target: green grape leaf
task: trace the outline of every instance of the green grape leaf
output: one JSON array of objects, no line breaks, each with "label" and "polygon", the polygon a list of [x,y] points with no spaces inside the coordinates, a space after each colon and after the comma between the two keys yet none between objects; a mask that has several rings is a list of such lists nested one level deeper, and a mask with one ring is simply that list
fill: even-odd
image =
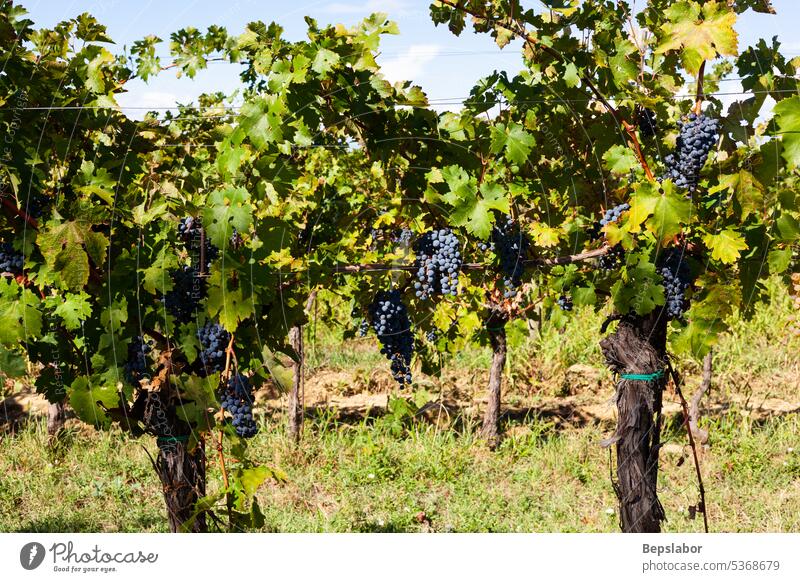
[{"label": "green grape leaf", "polygon": [[790,169],[797,168],[800,163],[800,97],[795,96],[788,99],[784,99],[774,106],[775,119],[781,135],[783,150],[782,154]]},{"label": "green grape leaf", "polygon": [[29,341],[39,336],[42,330],[42,315],[38,309],[39,301],[31,290],[19,286],[15,280],[0,276],[0,344],[10,347],[21,340]]},{"label": "green grape leaf", "polygon": [[21,354],[15,352],[0,345],[0,371],[6,376],[10,378],[16,378],[24,376],[27,372],[27,366],[25,357]]},{"label": "green grape leaf", "polygon": [[677,334],[671,336],[670,341],[675,351],[679,353],[687,354],[699,360],[703,358],[711,349],[716,343],[719,335],[727,329],[723,321],[718,318],[708,320],[706,319],[690,319],[689,323]]},{"label": "green grape leaf", "polygon": [[115,181],[105,168],[96,169],[94,163],[90,161],[84,160],[81,165],[80,170],[72,181],[72,185],[77,191],[87,195],[96,195],[108,205],[113,207],[114,199],[114,190],[116,185]]},{"label": "green grape leaf", "polygon": [[464,198],[457,201],[451,217],[451,223],[456,226],[465,226],[467,230],[482,240],[486,240],[490,236],[493,219],[491,211],[496,210],[506,214],[510,211],[508,198],[503,188],[498,184],[492,184],[485,182],[480,187],[481,198],[471,193]]},{"label": "green grape leaf", "polygon": [[574,63],[570,62],[566,65],[563,77],[565,83],[567,87],[573,88],[578,86],[580,82],[580,76],[577,68]]},{"label": "green grape leaf", "polygon": [[765,188],[751,173],[745,170],[741,170],[736,174],[719,176],[719,185],[709,190],[709,195],[724,189],[731,191],[738,202],[741,209],[741,218],[744,219],[753,214],[760,214],[764,209],[764,196]]},{"label": "green grape leaf", "polygon": [[245,188],[228,188],[223,190],[216,190],[208,196],[207,205],[203,213],[203,223],[212,243],[220,249],[230,246],[228,242],[233,233],[234,226],[241,233],[247,232],[252,222],[253,211],[250,202],[250,194]]},{"label": "green grape leaf", "polygon": [[693,1],[682,0],[672,4],[664,12],[669,21],[662,25],[660,42],[656,49],[657,55],[676,50],[681,50],[683,65],[690,74],[697,75],[703,61],[712,60],[719,54],[725,56],[736,56],[738,52],[738,38],[734,26],[737,20],[736,14],[726,6],[724,2],[717,2],[713,0],[702,5]]},{"label": "green grape leaf", "polygon": [[119,395],[115,387],[111,384],[96,384],[92,378],[78,377],[73,382],[69,390],[69,402],[78,417],[86,423],[99,427],[108,428],[111,423],[111,419],[106,413],[104,408],[112,409],[119,405]]},{"label": "green grape leaf", "polygon": [[79,293],[66,293],[62,296],[55,296],[47,299],[48,307],[54,308],[53,312],[63,320],[65,327],[69,330],[75,330],[81,328],[81,322],[91,316],[92,312],[92,306],[90,302],[90,296],[81,290]]},{"label": "green grape leaf", "polygon": [[240,109],[239,124],[255,147],[260,150],[266,149],[270,143],[275,143],[283,140],[283,117],[286,112],[285,104],[278,95],[269,95],[265,97],[259,97],[247,102]]},{"label": "green grape leaf", "polygon": [[320,75],[325,75],[331,71],[339,62],[340,58],[338,54],[328,49],[320,48],[313,59],[312,70]]},{"label": "green grape leaf", "polygon": [[603,158],[606,168],[610,171],[619,174],[627,174],[632,170],[638,166],[638,161],[632,150],[628,147],[620,145],[615,145],[603,154]]},{"label": "green grape leaf", "polygon": [[612,296],[615,306],[620,313],[628,313],[633,311],[639,315],[644,315],[653,311],[657,306],[665,304],[664,289],[656,272],[656,266],[641,258],[639,263],[632,268],[628,267],[627,280],[620,279],[611,287]]},{"label": "green grape leaf", "polygon": [[703,238],[704,243],[712,250],[712,259],[721,261],[726,264],[732,264],[738,260],[742,250],[746,250],[748,246],[741,234],[730,228],[728,228],[717,234],[706,234]]},{"label": "green grape leaf", "polygon": [[530,153],[536,142],[534,136],[529,133],[519,124],[512,123],[507,126],[501,122],[492,127],[492,133],[491,152],[497,154],[505,150],[505,156],[509,161],[518,165],[524,164],[527,160]]}]

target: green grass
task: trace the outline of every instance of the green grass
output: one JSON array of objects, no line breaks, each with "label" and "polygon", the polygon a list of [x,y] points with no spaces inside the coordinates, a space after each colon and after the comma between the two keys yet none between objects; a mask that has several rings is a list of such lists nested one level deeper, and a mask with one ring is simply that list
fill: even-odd
[{"label": "green grass", "polygon": [[[288,476],[287,483],[268,483],[257,492],[268,531],[306,532],[327,531],[564,531],[617,532],[616,500],[609,479],[609,454],[598,443],[614,429],[610,425],[590,424],[582,428],[560,426],[536,416],[506,425],[506,437],[497,451],[489,452],[478,438],[473,416],[451,426],[437,426],[390,415],[353,424],[336,423],[332,412],[308,421],[303,441],[297,448],[286,439],[282,415],[266,418],[260,434],[251,442],[250,455],[256,462],[282,469]],[[776,397],[797,408],[800,376],[800,339],[786,332],[791,311],[788,296],[772,284],[772,301],[756,309],[751,319],[732,318],[732,328],[715,349],[714,381],[711,400],[724,405],[702,419],[712,438],[702,460],[712,531],[800,531],[800,420],[795,411],[766,418],[755,410],[766,397]],[[0,435],[0,531],[165,531],[167,524],[159,484],[145,451],[157,452],[153,438],[131,439],[117,430],[101,434],[72,424],[56,450],[49,450],[43,422],[34,418],[17,432]],[[556,396],[567,368],[577,363],[597,368],[604,383],[591,397],[606,401],[614,390],[597,347],[602,316],[580,310],[563,331],[546,325],[539,332],[528,334],[523,325],[512,333],[504,404]],[[668,516],[664,531],[701,531],[702,521],[689,519],[688,507],[697,502],[697,486],[683,431],[673,417],[665,428],[666,447],[662,449],[659,494]],[[374,345],[374,339],[341,343],[341,333],[320,327],[309,349],[309,373],[329,368],[353,373],[342,389],[356,394],[368,384],[367,377],[389,367]],[[484,388],[490,354],[486,348],[472,347],[450,357],[439,384],[444,391],[458,380],[479,397]],[[221,479],[215,457],[209,459],[209,492],[219,491]],[[697,381],[698,363],[683,359],[680,363],[688,378],[688,390]]]},{"label": "green grass", "polygon": [[[251,443],[251,455],[257,462],[280,468],[288,474],[288,483],[269,483],[257,493],[266,518],[265,530],[287,532],[416,531],[501,532],[559,531],[617,532],[616,504],[609,481],[608,453],[597,444],[607,431],[598,426],[560,431],[537,418],[506,427],[510,434],[495,453],[486,450],[469,424],[456,430],[418,423],[403,425],[389,417],[353,425],[338,425],[323,417],[310,422],[302,444],[296,448],[286,439],[281,418],[274,418]],[[166,520],[158,482],[143,448],[155,451],[153,438],[129,439],[117,432],[101,434],[72,429],[56,452],[48,451],[43,424],[34,421],[15,436],[2,438],[0,445],[0,531],[165,531]],[[795,414],[755,424],[748,416],[735,412],[708,421],[713,444],[702,461],[713,531],[798,531],[800,527],[800,447],[797,451],[800,422]],[[662,455],[660,497],[668,515],[665,531],[700,531],[701,521],[689,519],[686,509],[698,499],[690,458],[681,464],[679,447],[671,446]],[[209,465],[210,491],[221,487],[214,458]],[[676,430],[666,432],[672,443],[684,443]]]}]

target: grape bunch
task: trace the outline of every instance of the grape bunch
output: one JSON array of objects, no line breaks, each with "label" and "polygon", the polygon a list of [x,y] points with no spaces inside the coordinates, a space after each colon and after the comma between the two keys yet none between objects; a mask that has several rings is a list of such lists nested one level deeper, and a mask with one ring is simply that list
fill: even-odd
[{"label": "grape bunch", "polygon": [[359,337],[366,337],[369,329],[369,322],[365,319],[361,321],[359,325],[358,332]]},{"label": "grape bunch", "polygon": [[414,244],[416,274],[417,280],[414,284],[416,296],[424,300],[437,293],[456,296],[458,291],[459,272],[462,264],[459,241],[451,229],[441,229],[424,233]]},{"label": "grape bunch", "polygon": [[618,222],[621,217],[623,212],[630,210],[630,205],[626,203],[622,203],[610,209],[606,210],[603,217],[600,221],[599,225],[601,230],[606,225]]},{"label": "grape bunch", "polygon": [[127,381],[132,385],[139,388],[141,379],[148,377],[148,355],[152,350],[152,341],[147,341],[141,336],[137,336],[128,344],[127,353],[127,360],[124,366],[124,374]]},{"label": "grape bunch", "polygon": [[692,113],[688,117],[688,121],[678,121],[678,127],[680,131],[675,151],[665,157],[667,172],[662,179],[671,179],[678,187],[687,189],[692,193],[698,185],[700,172],[707,160],[709,153],[718,141],[721,125],[720,120]]},{"label": "grape bunch", "polygon": [[207,290],[207,283],[195,267],[185,266],[180,269],[170,272],[173,284],[173,289],[167,292],[163,298],[163,302],[168,312],[174,316],[176,320],[185,324],[193,318],[201,302],[205,298]]},{"label": "grape bunch", "polygon": [[432,343],[437,341],[440,331],[436,328],[432,329],[426,333],[426,340]]},{"label": "grape bunch", "polygon": [[10,243],[7,242],[0,245],[0,273],[11,273],[17,275],[21,274],[23,270],[24,258],[22,254],[15,251]]},{"label": "grape bunch", "polygon": [[407,227],[403,227],[403,228],[395,230],[392,236],[392,242],[397,245],[406,248],[410,246],[413,235],[413,231]]},{"label": "grape bunch", "polygon": [[640,134],[642,137],[647,138],[655,136],[657,132],[657,122],[656,113],[651,109],[644,107],[639,107],[637,110],[637,114],[636,121],[639,128]]},{"label": "grape bunch", "polygon": [[22,204],[22,209],[32,218],[37,219],[41,217],[49,207],[54,199],[41,193],[36,192],[30,194],[26,200]]},{"label": "grape bunch", "polygon": [[258,428],[253,417],[253,393],[248,377],[238,372],[229,378],[221,398],[221,408],[231,415],[233,428],[239,436],[245,438],[253,438],[258,432]]},{"label": "grape bunch", "polygon": [[225,366],[226,358],[225,353],[231,338],[230,333],[217,323],[207,321],[203,326],[197,330],[197,335],[202,349],[199,355],[199,359],[202,366],[202,375],[206,376],[223,370]]},{"label": "grape bunch", "polygon": [[504,297],[510,298],[517,294],[515,289],[521,284],[524,267],[524,262],[527,257],[530,247],[530,241],[526,234],[521,230],[518,223],[511,217],[507,216],[504,221],[494,225],[491,234],[491,245],[498,257],[501,271],[503,275],[505,288]]},{"label": "grape bunch", "polygon": [[379,291],[369,307],[369,315],[372,326],[377,335],[382,347],[381,351],[391,362],[391,371],[394,378],[400,385],[411,384],[412,378],[410,367],[413,350],[413,341],[407,309],[402,301],[399,290]]},{"label": "grape bunch", "polygon": [[624,257],[624,250],[621,245],[617,244],[609,249],[609,250],[606,254],[601,256],[599,260],[599,266],[604,271],[610,271],[614,270],[622,264]]},{"label": "grape bunch", "polygon": [[209,269],[212,263],[219,255],[219,249],[211,243],[208,236],[203,237],[203,229],[202,224],[198,218],[189,216],[180,220],[178,227],[178,232],[179,236],[190,250],[199,253],[201,246],[201,240],[204,241],[205,268]]},{"label": "grape bunch", "polygon": [[241,235],[235,227],[234,227],[231,234],[230,241],[231,246],[234,250],[238,250],[244,245],[244,241]]},{"label": "grape bunch", "polygon": [[688,307],[688,302],[685,297],[686,290],[690,287],[691,283],[689,267],[680,250],[670,249],[666,253],[658,268],[658,272],[661,276],[665,292],[666,307],[668,318],[681,318]]},{"label": "grape bunch", "polygon": [[572,299],[569,295],[563,294],[556,301],[557,305],[561,308],[562,311],[569,312],[573,310],[573,303]]}]

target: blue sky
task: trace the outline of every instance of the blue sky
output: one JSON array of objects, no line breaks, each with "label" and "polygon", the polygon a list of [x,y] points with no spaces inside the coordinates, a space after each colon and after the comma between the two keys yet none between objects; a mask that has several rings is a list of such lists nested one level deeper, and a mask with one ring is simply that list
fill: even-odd
[{"label": "blue sky", "polygon": [[[190,25],[202,29],[213,23],[225,26],[230,33],[239,34],[247,22],[255,20],[276,21],[285,28],[287,37],[295,40],[305,36],[304,15],[311,15],[321,23],[354,23],[373,12],[385,12],[399,24],[401,35],[384,37],[380,62],[386,75],[392,80],[409,79],[420,85],[434,102],[451,103],[467,96],[474,81],[496,69],[518,70],[520,62],[518,50],[513,46],[500,51],[489,36],[466,33],[457,39],[444,27],[434,27],[428,15],[429,0],[259,0],[181,0],[23,0],[22,4],[29,10],[30,16],[38,26],[48,26],[83,12],[90,12],[108,27],[110,35],[120,45],[127,45],[150,33],[167,40],[172,31]],[[176,78],[172,72],[163,73],[148,84],[138,81],[128,86],[129,92],[119,100],[124,106],[153,107],[171,106],[177,101],[187,103],[203,92],[215,90],[230,91],[237,86],[238,69],[232,65],[215,63],[192,80]],[[787,54],[800,55],[800,37],[796,34],[800,20],[800,0],[772,0],[778,16],[747,13],[741,17],[737,26],[741,47],[752,44],[759,38],[779,37]],[[535,0],[523,0],[523,6],[535,7],[540,3]],[[736,83],[723,86],[726,91],[739,90]],[[641,8],[646,0],[631,0],[634,6]]]}]

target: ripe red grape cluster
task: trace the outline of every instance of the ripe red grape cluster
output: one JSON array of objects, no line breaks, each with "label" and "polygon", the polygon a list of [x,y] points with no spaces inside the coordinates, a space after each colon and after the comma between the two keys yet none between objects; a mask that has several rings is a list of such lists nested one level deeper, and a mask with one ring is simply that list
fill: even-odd
[{"label": "ripe red grape cluster", "polygon": [[658,271],[661,276],[665,290],[666,309],[668,317],[678,319],[682,317],[688,307],[688,303],[685,294],[691,284],[690,271],[684,255],[679,249],[669,249],[660,263]]},{"label": "ripe red grape cluster", "polygon": [[238,436],[245,438],[253,438],[258,432],[258,427],[253,416],[253,393],[248,376],[238,373],[229,377],[222,395],[221,404],[222,409],[229,413],[232,418],[232,424]]},{"label": "ripe red grape cluster", "polygon": [[128,344],[127,353],[127,360],[124,366],[124,372],[126,380],[132,385],[139,388],[141,380],[148,377],[148,355],[152,350],[152,341],[147,341],[141,336],[137,336]]},{"label": "ripe red grape cluster", "polygon": [[411,384],[412,378],[410,367],[414,346],[407,309],[398,290],[378,292],[369,308],[369,318],[381,344],[381,351],[391,362],[391,371],[394,378],[400,385]]},{"label": "ripe red grape cluster", "polygon": [[492,248],[498,257],[500,268],[504,278],[504,298],[510,298],[516,295],[516,289],[521,283],[525,265],[524,262],[528,255],[530,247],[530,241],[526,233],[521,230],[518,222],[514,220],[510,215],[494,225],[491,234],[491,240]]},{"label": "ripe red grape cluster", "polygon": [[197,330],[197,336],[201,346],[201,351],[199,355],[199,359],[202,367],[201,375],[207,375],[224,370],[226,359],[225,352],[230,341],[231,337],[230,333],[217,323],[207,321],[203,326]]},{"label": "ripe red grape cluster", "polygon": [[10,243],[7,242],[0,245],[0,273],[11,273],[17,275],[22,274],[24,263],[24,258],[22,254],[15,251]]},{"label": "ripe red grape cluster", "polygon": [[414,248],[416,255],[415,263],[417,280],[414,285],[416,296],[421,299],[427,299],[436,294],[457,295],[458,291],[459,272],[462,264],[459,241],[451,229],[440,229],[424,233],[415,243]]},{"label": "ripe red grape cluster", "polygon": [[664,158],[668,171],[663,178],[672,180],[678,187],[686,189],[692,192],[697,188],[700,172],[707,160],[709,153],[718,141],[721,125],[720,120],[692,113],[688,116],[688,120],[678,122],[679,134],[676,150]]}]

